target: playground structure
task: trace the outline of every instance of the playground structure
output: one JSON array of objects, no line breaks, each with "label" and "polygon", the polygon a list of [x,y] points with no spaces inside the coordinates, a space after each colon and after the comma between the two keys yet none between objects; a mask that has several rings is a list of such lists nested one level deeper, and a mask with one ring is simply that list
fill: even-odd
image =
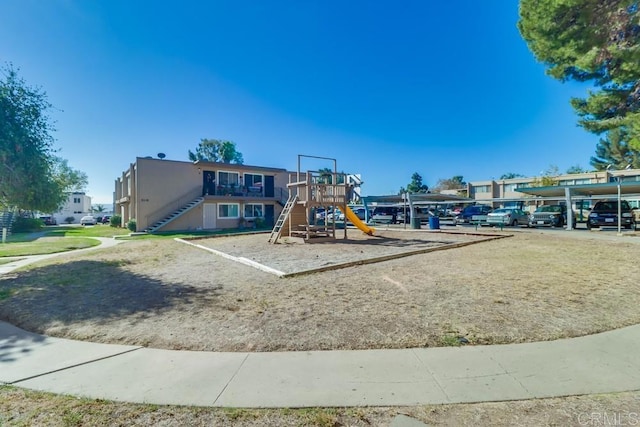
[{"label": "playground structure", "polygon": [[[337,172],[337,159],[312,156],[298,155],[298,163],[297,172],[289,175],[289,182],[287,186],[289,193],[288,200],[276,222],[269,238],[269,243],[277,243],[278,239],[286,236],[288,242],[298,242],[302,243],[312,241],[336,239],[336,219],[334,214],[330,220],[327,215],[321,219],[315,214],[322,208],[326,214],[332,207],[334,212],[338,209],[345,214],[344,238],[347,238],[346,220],[348,220],[365,233],[372,236],[375,230],[359,219],[355,213],[348,207],[354,188],[354,183],[349,181],[347,174]],[[301,161],[303,157],[333,161],[333,171],[301,171]]]}]

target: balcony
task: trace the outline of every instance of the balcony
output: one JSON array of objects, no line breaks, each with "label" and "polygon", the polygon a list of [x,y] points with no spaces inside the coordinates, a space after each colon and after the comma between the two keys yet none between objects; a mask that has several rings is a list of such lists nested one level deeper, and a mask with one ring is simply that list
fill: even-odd
[{"label": "balcony", "polygon": [[225,185],[219,185],[215,187],[214,195],[209,192],[205,191],[204,195],[215,196],[223,196],[246,197],[255,197],[260,198],[265,197],[263,187],[261,186],[247,186]]}]

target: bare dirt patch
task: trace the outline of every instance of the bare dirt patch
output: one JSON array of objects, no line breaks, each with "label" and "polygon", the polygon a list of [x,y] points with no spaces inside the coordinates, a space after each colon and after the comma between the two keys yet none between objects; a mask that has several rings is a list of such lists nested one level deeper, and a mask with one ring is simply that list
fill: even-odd
[{"label": "bare dirt patch", "polygon": [[247,260],[280,272],[284,277],[333,269],[341,267],[378,262],[438,250],[443,250],[508,236],[510,235],[484,235],[473,233],[408,232],[383,230],[377,232],[375,236],[368,236],[355,230],[349,230],[347,238],[339,238],[331,240],[322,240],[308,244],[286,243],[281,238],[279,244],[273,245],[267,242],[264,235],[250,235],[218,238],[198,239],[190,243],[234,257],[240,261]]},{"label": "bare dirt patch", "polygon": [[[462,336],[474,344],[527,342],[590,334],[640,322],[640,290],[636,278],[640,246],[625,238],[609,242],[593,238],[573,238],[570,233],[549,233],[521,231],[508,238],[365,265],[284,279],[171,240],[143,240],[82,254],[64,255],[0,279],[0,318],[31,331],[68,338],[162,348],[219,351],[259,351],[392,348],[452,345]],[[363,250],[361,245],[322,244],[322,255],[334,249],[342,255]],[[288,247],[292,263],[297,263],[306,246]],[[214,243],[237,245],[236,237]],[[408,239],[416,239],[419,233],[398,233]],[[265,250],[272,251],[276,248],[268,244]]]}]

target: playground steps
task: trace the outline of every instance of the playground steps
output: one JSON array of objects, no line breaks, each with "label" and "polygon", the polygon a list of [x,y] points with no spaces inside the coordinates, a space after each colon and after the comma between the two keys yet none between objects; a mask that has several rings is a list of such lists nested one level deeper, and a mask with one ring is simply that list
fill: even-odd
[{"label": "playground steps", "polygon": [[276,222],[268,240],[268,242],[272,243],[276,243],[278,239],[282,234],[283,229],[288,226],[291,212],[296,205],[298,199],[298,195],[294,195],[289,198]]}]

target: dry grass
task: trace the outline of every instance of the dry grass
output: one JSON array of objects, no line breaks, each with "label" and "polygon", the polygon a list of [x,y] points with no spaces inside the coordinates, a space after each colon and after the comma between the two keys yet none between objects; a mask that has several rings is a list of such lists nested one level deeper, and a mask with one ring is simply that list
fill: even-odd
[{"label": "dry grass", "polygon": [[[127,243],[114,248],[78,255],[68,255],[0,279],[0,318],[29,330],[61,337],[162,348],[221,351],[253,351],[390,348],[456,345],[463,336],[473,344],[507,343],[546,340],[594,333],[640,322],[640,289],[635,278],[640,247],[633,238],[610,242],[588,237],[577,239],[570,234],[521,231],[509,238],[373,264],[284,279],[170,240],[150,240]],[[266,243],[264,234],[250,238],[201,241],[202,245],[235,245],[241,252],[243,245],[263,254],[276,250],[288,251],[291,263],[301,256],[331,259],[333,249],[347,257],[365,249],[355,243],[350,251],[342,244],[307,245],[302,251],[293,246],[276,248]],[[388,232],[388,239],[415,239],[417,234]]]},{"label": "dry grass", "polygon": [[507,402],[471,404],[433,405],[410,407],[275,409],[256,410],[144,405],[85,399],[34,392],[3,386],[0,390],[0,426],[157,426],[271,426],[275,427],[296,426],[387,426],[399,413],[431,425],[462,426],[511,426],[636,425],[640,420],[640,392]]}]

